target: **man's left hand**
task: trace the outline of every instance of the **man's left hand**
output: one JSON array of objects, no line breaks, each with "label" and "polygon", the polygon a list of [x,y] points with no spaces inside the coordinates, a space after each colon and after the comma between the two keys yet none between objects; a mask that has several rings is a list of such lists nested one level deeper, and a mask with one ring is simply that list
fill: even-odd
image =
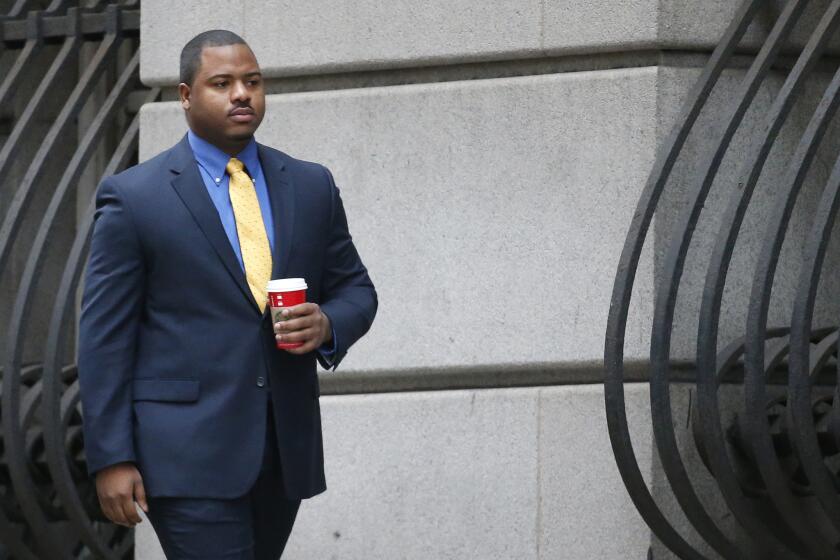
[{"label": "man's left hand", "polygon": [[289,343],[303,342],[302,346],[285,350],[298,355],[310,352],[318,348],[323,344],[332,340],[332,332],[329,319],[320,309],[318,304],[308,302],[283,309],[281,313],[284,320],[274,323],[275,338],[278,342]]}]

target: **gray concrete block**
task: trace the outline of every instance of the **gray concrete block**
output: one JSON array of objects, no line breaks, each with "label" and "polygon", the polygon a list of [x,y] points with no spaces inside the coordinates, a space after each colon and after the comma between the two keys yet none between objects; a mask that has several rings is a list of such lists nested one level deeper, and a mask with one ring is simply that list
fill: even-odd
[{"label": "gray concrete block", "polygon": [[[303,503],[286,551],[289,558],[390,559],[396,557],[411,559],[515,558],[519,559],[594,558],[613,559],[644,558],[649,542],[649,535],[626,494],[614,463],[603,421],[603,390],[597,386],[413,393],[322,398],[328,492]],[[650,467],[649,411],[645,385],[627,386],[629,419],[642,470],[648,475]],[[148,525],[137,528],[138,560],[158,560],[157,542]]]},{"label": "gray concrete block", "polygon": [[[504,391],[465,391],[322,397],[326,469],[328,492],[303,503],[284,558],[394,559],[536,558],[538,393],[535,389]],[[154,537],[146,526],[141,548],[155,549]],[[157,558],[144,552],[141,560]]]},{"label": "gray concrete block", "polygon": [[[267,76],[316,73],[336,70],[435,64],[451,59],[476,60],[507,56],[500,53],[517,53],[519,57],[539,49],[541,38],[540,1],[502,0],[490,3],[477,3],[448,0],[431,0],[421,5],[410,2],[383,3],[367,0],[350,4],[328,0],[305,2],[241,0],[231,6],[229,2],[224,9],[195,11],[190,5],[156,2],[144,3],[142,20],[143,56],[141,74],[144,82],[150,84],[177,84],[177,57],[182,45],[198,32],[220,25],[242,34],[252,45]],[[209,12],[217,15],[209,20],[205,15]],[[228,13],[236,13],[234,18],[226,18]]]},{"label": "gray concrete block", "polygon": [[[540,392],[539,478],[540,494],[540,559],[584,559],[621,560],[646,558],[651,533],[630,500],[617,468],[610,444],[604,413],[604,388],[598,385],[544,388]],[[648,389],[646,384],[627,384],[625,388],[626,407],[632,442],[640,469],[649,486],[652,480],[652,438]]]},{"label": "gray concrete block", "polygon": [[543,3],[543,36],[542,45],[546,51],[561,54],[635,50],[650,48],[659,48],[657,22],[664,3],[657,0],[633,0],[618,2],[601,1],[583,2],[572,0],[550,0]]},{"label": "gray concrete block", "polygon": [[[552,560],[560,558],[619,560],[645,557],[650,535],[629,500],[615,465],[605,427],[602,387],[591,385],[545,388],[450,391],[321,397],[328,492],[303,502],[284,557],[293,560],[331,558],[345,560],[438,559],[443,560],[497,558]],[[643,472],[649,476],[651,462],[649,411],[646,385],[627,385],[627,404],[632,436]],[[162,559],[152,527],[143,523],[136,529],[138,560]]]},{"label": "gray concrete block", "polygon": [[[149,85],[177,85],[179,49],[196,33],[218,26],[240,33],[251,43],[266,75],[271,77],[434,65],[491,60],[508,60],[559,55],[663,49],[709,50],[715,46],[734,16],[739,3],[726,0],[649,0],[580,2],[576,0],[498,0],[494,2],[468,2],[464,0],[431,0],[420,5],[406,0],[384,4],[370,0],[349,4],[332,0],[315,0],[303,3],[284,0],[239,0],[233,4],[213,2],[196,11],[191,4],[150,0],[143,3],[141,77]],[[754,49],[760,46],[783,4],[781,0],[768,2],[746,36],[743,46]],[[827,3],[814,1],[790,43],[793,48],[801,48]]]},{"label": "gray concrete block", "polygon": [[[602,359],[604,329],[617,260],[635,204],[651,166],[656,145],[656,68],[649,68],[271,96],[258,139],[298,157],[323,162],[332,168],[346,205],[351,231],[379,292],[380,308],[371,332],[352,350],[343,364],[343,370],[470,366],[485,364],[557,363],[598,364]],[[165,103],[144,107],[141,128],[141,153],[144,158],[176,142],[185,129],[178,104]],[[645,255],[639,272],[640,282],[627,339],[628,359],[645,352],[644,322],[649,318],[652,260]]]},{"label": "gray concrete block", "polygon": [[[649,174],[656,148],[679,116],[683,97],[700,70],[666,67],[562,74],[535,77],[376,88],[272,96],[259,139],[300,157],[324,162],[332,168],[345,198],[353,233],[380,292],[381,308],[371,333],[354,349],[343,367],[352,369],[446,368],[487,364],[597,364],[602,358],[604,328],[616,265],[639,194]],[[653,304],[653,254],[658,277],[690,193],[702,178],[703,165],[744,70],[727,71],[690,138],[663,196],[640,266],[628,327],[625,358],[642,361],[647,355]],[[672,357],[693,360],[697,317],[709,258],[720,228],[720,219],[741,178],[739,166],[755,141],[784,78],[773,73],[764,85],[722,164],[695,233],[677,301]],[[819,73],[811,82],[776,140],[747,215],[730,269],[721,312],[721,345],[742,334],[754,268],[777,187],[829,76]],[[840,131],[835,124],[807,183],[780,262],[769,324],[789,323],[804,241],[836,150]],[[150,107],[141,133],[145,155],[171,144],[185,127],[176,104]],[[815,324],[829,324],[838,312],[836,275],[825,273]],[[513,319],[498,306],[500,290],[508,282],[527,287],[527,296]],[[442,321],[429,321],[428,299],[439,296]],[[840,267],[840,254],[832,248],[828,255],[826,271]]]},{"label": "gray concrete block", "polygon": [[[329,488],[326,494],[305,503],[289,544],[289,558],[391,559],[399,549],[399,558],[515,558],[520,559],[593,558],[616,559],[643,558],[649,543],[649,534],[629,500],[615,466],[603,421],[603,391],[598,385],[539,389],[510,389],[335,397],[322,398]],[[628,409],[642,469],[648,475],[650,466],[649,416],[645,386],[628,386]]]},{"label": "gray concrete block", "polygon": [[224,9],[195,10],[187,4],[174,4],[153,0],[143,4],[141,77],[148,85],[177,84],[178,55],[183,44],[199,32],[219,26],[238,32],[251,44],[266,76],[277,77],[292,75],[433,65],[472,61],[516,59],[559,53],[592,52],[649,48],[656,43],[658,2],[652,0],[625,2],[578,2],[571,0],[544,3],[536,0],[501,0],[494,2],[467,2],[460,0],[432,0],[421,5],[406,1],[384,4],[370,0],[349,4],[328,0],[305,2],[242,0]]},{"label": "gray concrete block", "polygon": [[144,2],[141,11],[141,45],[140,49],[141,61],[140,68],[141,80],[148,84],[156,84],[164,82],[171,85],[177,85],[179,81],[179,59],[181,50],[187,41],[199,33],[211,29],[226,29],[236,32],[242,31],[244,21],[243,8],[243,0],[224,1],[220,0],[201,1],[200,9],[196,9],[196,4],[187,2]]},{"label": "gray concrete block", "polygon": [[[452,58],[468,60],[494,58],[506,53],[524,54],[538,49],[541,39],[540,0],[497,0],[493,2],[471,2],[447,0],[429,0],[421,4],[406,2],[383,3],[375,0],[363,0],[351,3],[322,0],[306,2],[266,2],[262,0],[244,0],[245,25],[243,31],[249,35],[259,59],[266,59],[269,75],[283,75],[329,71],[342,69],[425,65],[439,63]],[[265,10],[266,4],[278,8]],[[273,33],[260,32],[269,28]]]},{"label": "gray concrete block", "polygon": [[397,556],[404,559],[509,558],[536,559],[537,482],[537,435],[538,393],[534,389],[502,391],[463,391],[334,397],[322,398],[328,492],[303,504],[298,522],[289,544],[289,558],[391,559]]}]

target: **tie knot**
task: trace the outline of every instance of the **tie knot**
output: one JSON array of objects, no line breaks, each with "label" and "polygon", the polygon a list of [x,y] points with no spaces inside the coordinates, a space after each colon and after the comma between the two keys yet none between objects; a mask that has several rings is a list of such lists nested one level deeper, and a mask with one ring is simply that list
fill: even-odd
[{"label": "tie knot", "polygon": [[241,161],[234,157],[232,157],[226,165],[226,169],[228,173],[232,176],[233,174],[244,170],[244,165]]}]

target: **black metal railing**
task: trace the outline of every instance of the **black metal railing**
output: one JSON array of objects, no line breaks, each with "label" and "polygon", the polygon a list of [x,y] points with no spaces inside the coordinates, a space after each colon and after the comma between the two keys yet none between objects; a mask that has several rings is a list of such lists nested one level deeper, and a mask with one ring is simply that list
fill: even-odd
[{"label": "black metal railing", "polygon": [[82,416],[74,353],[76,299],[93,222],[93,190],[100,177],[113,174],[137,161],[139,106],[159,98],[159,89],[145,89],[139,81],[139,2],[74,2],[54,0],[43,9],[37,1],[15,0],[0,19],[0,83],[0,131],[0,283],[11,296],[1,315],[0,338],[2,453],[0,457],[0,542],[7,557],[24,559],[129,558],[133,556],[133,532],[104,520],[91,478],[87,477],[81,429]]},{"label": "black metal railing", "polygon": [[[616,275],[605,342],[605,401],[610,436],[619,471],[638,510],[661,542],[681,558],[800,558],[840,558],[840,483],[837,460],[840,449],[840,401],[836,382],[838,330],[814,326],[818,288],[840,200],[840,152],[827,150],[833,166],[812,215],[795,223],[806,228],[794,276],[789,323],[779,328],[767,325],[782,248],[794,225],[794,209],[840,105],[840,69],[835,72],[787,160],[784,173],[774,178],[768,210],[762,215],[756,263],[743,292],[748,299],[735,336],[720,329],[725,287],[759,180],[782,130],[818,68],[838,69],[836,59],[825,54],[840,25],[840,0],[821,2],[785,1],[725,108],[704,132],[704,150],[699,157],[685,147],[727,69],[737,65],[738,49],[746,33],[771,3],[761,0],[745,0],[686,99],[676,124],[661,148],[630,225]],[[649,377],[653,439],[668,486],[691,528],[678,527],[649,491],[631,443],[625,401],[624,354],[630,302],[643,250],[657,212],[673,211],[662,204],[679,158],[693,158],[697,170],[679,194],[686,201],[658,255],[650,336]],[[702,500],[678,441],[671,399],[675,361],[671,358],[678,292],[685,284],[690,251],[713,184],[720,179],[725,157],[737,163],[736,175],[724,177],[724,201],[700,276],[692,279],[701,288],[697,312],[678,319],[696,326],[694,339],[692,403],[690,432],[703,465],[714,478],[726,507],[739,526],[737,535],[709,510],[708,500]],[[806,10],[810,10],[806,37],[775,96],[760,113],[758,126],[746,127],[745,119],[774,68],[779,68],[794,30],[803,30]],[[724,414],[720,390],[725,384],[737,385],[742,395],[735,415]],[[748,136],[747,149],[731,154],[736,133]],[[723,335],[733,342],[718,347]],[[708,546],[698,547],[696,535]]]}]

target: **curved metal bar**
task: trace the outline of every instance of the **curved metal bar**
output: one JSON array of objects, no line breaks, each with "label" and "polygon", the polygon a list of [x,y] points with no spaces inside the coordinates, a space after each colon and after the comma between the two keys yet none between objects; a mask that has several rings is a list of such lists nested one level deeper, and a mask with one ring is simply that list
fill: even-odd
[{"label": "curved metal bar", "polygon": [[[70,399],[78,403],[78,381],[71,386],[76,395],[69,394],[69,390],[61,395],[61,383],[56,374],[62,360],[61,351],[68,332],[63,328],[75,307],[75,294],[80,282],[93,223],[95,203],[92,199],[77,230],[54,302],[53,312],[47,337],[44,367],[45,438],[49,468],[57,489],[70,521],[81,535],[87,534],[87,538],[101,538],[107,546],[113,535],[102,535],[88,518],[88,514],[76,490],[71,466],[67,460],[67,455],[62,450],[65,439],[60,426],[66,426],[69,416]],[[136,150],[139,134],[139,114],[130,123],[102,176],[111,175],[125,167],[131,154]],[[161,90],[154,88],[146,97],[145,102],[151,102],[158,99]],[[131,544],[125,540],[122,545],[112,552],[119,558]],[[103,528],[112,532],[116,527],[109,524]],[[62,404],[57,408],[54,404],[59,398]],[[86,476],[86,472],[78,475]]]},{"label": "curved metal bar", "polygon": [[15,525],[0,510],[0,541],[16,559],[19,558],[22,560],[40,560],[40,557],[31,551],[19,536],[19,532],[15,529]]},{"label": "curved metal bar", "polygon": [[[38,276],[44,260],[51,237],[54,233],[55,217],[69,195],[97,143],[101,129],[111,119],[132,87],[138,81],[139,49],[127,65],[83,138],[56,189],[39,227],[19,287],[12,318],[12,331],[22,333],[25,329],[26,310],[31,307]],[[79,501],[74,482],[67,467],[60,413],[60,393],[59,364],[54,362],[50,371],[44,371],[44,376],[51,376],[55,383],[49,383],[50,398],[44,400],[43,415],[46,421],[44,430],[48,465],[57,490],[68,513],[82,530],[79,534],[85,544],[96,554],[102,557],[117,560],[106,543],[101,540],[87,520],[87,514]]]},{"label": "curved metal bar", "polygon": [[[765,347],[764,376],[765,384],[775,368],[782,364],[782,363],[789,353],[790,349],[790,337],[788,336],[770,339],[766,342]],[[765,349],[769,347],[769,352]]]},{"label": "curved metal bar", "polygon": [[[701,175],[702,179],[689,197],[692,201],[680,218],[675,241],[666,250],[662,276],[656,293],[651,345],[651,392],[653,432],[664,471],[677,500],[691,522],[715,550],[724,557],[733,560],[749,556],[727,537],[707,513],[696,493],[682,461],[673,428],[669,382],[670,360],[670,343],[677,293],[691,239],[706,198],[730,143],[754,97],[780,50],[808,3],[806,0],[792,0],[787,3],[743,81],[718,142],[713,143]],[[789,553],[768,537],[754,542],[766,552],[788,557]],[[698,371],[698,379],[705,375],[713,375],[713,371]]]},{"label": "curved metal bar", "polygon": [[[4,498],[3,504],[0,508],[0,540],[16,558],[31,560],[39,560],[40,556],[31,550],[21,537],[20,524],[18,520],[20,516],[17,501],[14,497],[14,488],[12,488]],[[33,374],[38,374],[40,369],[38,366],[27,366],[21,373],[22,379],[25,380]],[[24,524],[24,535],[28,528]],[[13,498],[8,503],[5,500],[9,498]],[[3,441],[3,448],[8,448]]]},{"label": "curved metal bar", "polygon": [[640,471],[632,446],[627,420],[624,396],[624,337],[635,275],[648,231],[658,202],[684,144],[711,92],[758,9],[764,4],[762,0],[745,0],[710,58],[706,67],[688,95],[683,107],[681,116],[663,144],[636,208],[620,258],[612,295],[605,340],[605,404],[610,440],[620,474],[635,505],[648,525],[665,545],[683,559],[703,560],[704,556],[692,547],[674,528],[655,503]]},{"label": "curved metal bar", "polygon": [[788,408],[795,445],[802,468],[820,504],[834,525],[840,523],[840,501],[835,480],[826,467],[819,447],[818,438],[812,415],[811,394],[811,380],[809,374],[811,327],[812,315],[824,257],[840,202],[840,158],[838,158],[816,211],[812,228],[806,242],[793,310],[791,324],[791,343]]},{"label": "curved metal bar", "polygon": [[832,330],[831,333],[819,340],[809,353],[810,355],[809,360],[810,364],[809,373],[809,377],[813,382],[827,362],[832,356],[836,348],[837,343],[840,338],[840,333],[836,330]]},{"label": "curved metal bar", "polygon": [[[36,26],[40,35],[40,26],[38,22],[44,15],[56,14],[66,9],[68,19],[75,22],[75,26],[64,41],[61,48],[18,119],[7,139],[0,149],[0,188],[10,175],[9,171],[19,151],[25,144],[22,139],[33,129],[32,123],[50,94],[62,91],[54,84],[61,74],[61,69],[66,66],[82,45],[81,26],[81,14],[93,11],[90,9],[66,8],[67,0],[54,0],[44,13],[30,14],[30,26]],[[0,105],[15,92],[16,81],[20,78],[20,72],[43,47],[40,37],[34,44],[30,45],[31,40],[27,42],[21,54],[0,86]],[[14,221],[22,221],[26,202],[25,198],[19,216],[14,213],[19,196],[19,190],[6,214],[0,227],[0,234],[3,238],[0,242],[0,271],[4,270],[14,235],[12,235],[19,224]],[[79,84],[85,82],[86,76],[82,75]],[[95,85],[95,80],[91,80],[90,86]],[[87,70],[94,68],[92,63]],[[111,6],[112,11],[118,7]],[[61,114],[57,120],[61,120]]]},{"label": "curved metal bar", "polygon": [[[56,189],[49,208],[45,214],[32,249],[29,263],[38,268],[34,261],[42,258],[47,245],[54,218],[71,187],[75,186],[82,169],[97,141],[100,130],[112,116],[136,81],[140,60],[138,50],[126,67],[86,133]],[[44,399],[43,418],[51,420],[45,422],[44,434],[48,464],[56,488],[69,516],[76,517],[77,525],[87,523],[87,516],[80,502],[69,470],[61,467],[67,466],[64,451],[62,427],[64,423],[59,415],[60,407],[59,392],[52,389],[60,389],[58,364],[50,371],[44,370],[44,376],[53,375],[54,384],[45,383],[45,396],[49,385],[50,399]],[[89,524],[78,534],[93,552],[107,559],[112,553]],[[28,265],[21,279],[19,293],[21,298],[31,297],[37,275]],[[71,502],[73,506],[71,515]]]},{"label": "curved metal bar", "polygon": [[[12,234],[16,226],[22,219],[22,215],[34,189],[34,185],[44,170],[46,159],[62,133],[77,114],[109,59],[123,39],[119,33],[119,22],[120,8],[112,5],[107,10],[111,25],[98,50],[52,126],[26,174],[10,206],[6,221],[0,231],[0,268],[11,244]],[[2,403],[2,428],[5,440],[12,449],[24,449],[24,436],[18,423],[20,394],[20,382],[18,374],[22,349],[20,338],[23,332],[17,329],[25,324],[26,300],[19,291],[13,311],[7,341],[7,356],[4,371]],[[54,533],[38,504],[38,492],[25,461],[18,453],[10,453],[8,463],[10,476],[17,490],[21,509],[34,532],[45,537]],[[60,538],[48,537],[35,540],[45,557],[59,559],[72,557],[72,552]]]},{"label": "curved metal bar", "polygon": [[[96,82],[105,69],[107,63],[114,55],[123,38],[119,32],[120,7],[111,4],[106,10],[111,28],[106,34],[103,40],[68,99],[32,161],[10,204],[0,230],[0,270],[4,269],[6,260],[10,252],[15,231],[21,222],[34,190],[34,185],[44,170],[46,160],[61,135],[78,114]],[[4,158],[13,153],[16,148],[5,149],[13,139],[11,135],[0,153],[0,178],[6,172]],[[13,133],[19,129],[20,120]]]},{"label": "curved metal bar", "polygon": [[[702,430],[712,442],[708,449],[714,473],[729,507],[743,525],[760,541],[762,535],[778,535],[785,538],[785,544],[799,553],[828,558],[836,555],[837,534],[831,536],[833,543],[827,542],[788,507],[776,508],[784,522],[770,525],[771,531],[767,531],[755,520],[768,517],[762,515],[767,509],[757,509],[746,502],[737,482],[726,450],[720,419],[715,372],[720,311],[728,269],[744,216],[770,151],[806,79],[822,55],[840,22],[840,0],[834,0],[827,9],[786,80],[766,117],[761,140],[753,144],[738,172],[738,188],[733,189],[708,265],[699,317],[697,340],[698,388],[698,405],[703,412],[698,415]],[[763,431],[762,438],[770,436],[763,407],[760,416],[747,417],[751,432]]]},{"label": "curved metal bar", "polygon": [[[8,550],[11,555],[22,560],[39,560],[41,557],[30,549],[21,537],[20,524],[12,521],[7,515],[7,507],[0,507],[0,541]],[[25,533],[26,527],[23,528]],[[0,370],[1,375],[3,370]]]},{"label": "curved metal bar", "polygon": [[[736,361],[740,359],[744,354],[747,337],[743,336],[726,346],[718,355],[715,368],[717,372],[719,382],[725,371],[735,365]],[[789,328],[785,327],[780,327],[767,330],[765,340],[769,340],[786,337],[789,333]]]},{"label": "curved metal bar", "polygon": [[[23,70],[31,64],[35,56],[39,51],[42,44],[42,38],[40,35],[40,25],[34,24],[39,33],[34,37],[27,39],[23,48],[18,54],[14,63],[4,77],[0,86],[0,106],[4,106],[9,103],[13,92],[19,87],[17,83],[23,74]],[[33,20],[40,17],[40,13],[33,13],[28,17]]]},{"label": "curved metal bar", "polygon": [[64,11],[68,8],[69,0],[52,0],[51,4],[46,8],[45,12],[50,13],[56,13]]},{"label": "curved metal bar", "polygon": [[30,2],[32,0],[16,0],[10,9],[4,16],[9,19],[18,17],[20,15]]},{"label": "curved metal bar", "polygon": [[[716,381],[719,385],[729,372],[734,368],[744,352],[745,337],[741,337],[731,342],[722,350],[718,354],[716,362]],[[703,461],[711,472],[713,472],[706,449],[709,444],[706,433],[701,430],[699,418],[699,407],[693,407],[691,411],[692,415],[691,429],[695,443]],[[768,332],[769,339],[785,337],[789,329],[779,328],[772,333]],[[787,348],[788,344],[783,341],[781,345]]]},{"label": "curved metal bar", "polygon": [[[839,338],[837,330],[832,330],[829,335],[824,335],[828,329],[821,329],[810,333],[813,344],[809,344],[809,365],[808,378],[813,382],[822,371],[827,361],[832,357],[837,342]],[[798,455],[794,440],[796,435],[792,433],[789,406],[786,406],[784,412],[787,420],[783,425],[786,429],[791,454],[796,457],[801,469],[801,459]],[[801,496],[813,496],[815,493],[807,480],[800,481],[798,476],[792,476],[789,483],[797,494]],[[811,413],[812,421],[816,424],[817,415],[815,408],[822,398],[811,401]]]},{"label": "curved metal bar", "polygon": [[[19,18],[24,11],[28,9],[28,7],[32,0],[16,0],[7,13],[0,16],[0,23],[4,20],[10,20]],[[53,0],[48,7],[38,13],[43,15],[50,14],[54,14],[65,10],[67,6],[68,0]]]},{"label": "curved metal bar", "polygon": [[[23,70],[31,64],[34,58],[43,49],[43,39],[41,31],[40,19],[45,15],[55,14],[65,9],[66,0],[55,0],[42,12],[32,12],[27,15],[30,36],[18,54],[13,64],[0,83],[0,106],[4,106],[9,103],[12,95],[19,86],[18,81],[22,76]],[[6,19],[17,17],[30,0],[18,0],[7,15]]]},{"label": "curved metal bar", "polygon": [[[747,529],[756,532],[755,538],[766,538],[770,531],[775,531],[779,538],[799,557],[807,558],[834,557],[834,552],[826,548],[815,555],[795,534],[791,534],[790,523],[785,519],[781,519],[776,508],[767,508],[765,503],[756,503],[754,497],[767,495],[766,488],[760,489],[738,474],[727,452],[727,442],[722,430],[716,392],[719,383],[744,353],[746,337],[741,337],[725,347],[716,358],[716,370],[712,384],[716,408],[712,411],[698,403],[692,410],[692,427],[694,438],[703,460],[719,484],[725,500],[733,499],[737,505],[729,505],[734,514],[736,506],[741,508],[740,513],[747,516]],[[789,353],[789,328],[768,329],[767,338],[772,348],[764,367],[765,379],[769,379],[773,372]],[[799,535],[807,535],[809,526],[798,522],[793,526]],[[717,434],[709,432],[707,416],[715,414],[712,423],[721,431]],[[739,443],[743,443],[743,438],[739,438]]]},{"label": "curved metal bar", "polygon": [[[831,414],[828,426],[829,435],[833,439],[835,447],[840,449],[840,385],[835,385]],[[840,349],[835,348],[835,353],[837,357],[835,368],[836,368],[836,374],[840,379]],[[840,345],[840,337],[838,340],[838,345]]]},{"label": "curved metal bar", "polygon": [[[76,395],[61,394],[61,384],[56,374],[62,361],[61,354],[67,331],[63,328],[75,307],[74,297],[80,281],[93,223],[95,204],[92,199],[83,218],[80,222],[54,302],[53,313],[47,338],[44,368],[44,400],[53,403],[60,395],[62,425],[66,425],[68,403],[66,398],[74,398],[78,404],[78,381],[74,382],[72,389],[76,391]],[[44,410],[46,417],[45,439],[48,444],[48,460],[53,478],[57,481],[67,481],[69,465],[66,456],[58,451],[63,439],[55,414],[55,407],[48,404]],[[135,115],[102,175],[109,176],[126,167],[132,154],[136,151],[139,134],[139,115]],[[88,530],[90,526],[83,507],[76,492],[66,484],[57,487],[71,522],[80,530]],[[160,88],[153,88],[147,95],[143,103],[155,102],[160,96]]]},{"label": "curved metal bar", "polygon": [[[820,374],[828,360],[835,354],[835,347],[840,337],[840,333],[835,327],[815,330],[811,334],[816,343],[811,349],[811,367],[809,373],[810,378],[814,379]],[[790,336],[777,337],[774,332],[767,341],[765,368],[766,378],[769,380],[774,370],[779,367],[790,352]],[[772,435],[775,452],[781,457],[793,457],[794,451],[792,437],[786,427],[790,424],[781,422],[781,431]],[[756,465],[756,458],[748,453],[744,455],[743,450],[748,447],[744,430],[739,430],[737,423],[728,435],[728,439],[733,445],[735,450],[741,450],[740,458],[754,470]],[[768,496],[767,487],[755,485],[756,473],[752,472],[747,478],[742,476],[738,479],[747,493],[758,497]],[[787,396],[769,399],[765,407],[765,415],[774,413],[778,416],[785,416]],[[813,494],[807,486],[799,482],[794,476],[786,481],[795,489],[798,496],[808,496]],[[693,407],[692,412],[695,422],[702,413],[698,407]],[[776,423],[767,416],[766,421],[771,425],[771,431],[775,432]],[[693,425],[695,433],[701,428]],[[821,401],[826,401],[828,397],[821,397]],[[829,558],[837,555],[832,553]]]},{"label": "curved metal bar", "polygon": [[[23,144],[22,139],[31,126],[35,117],[41,109],[49,94],[61,89],[54,86],[63,69],[71,62],[73,56],[78,50],[82,42],[80,23],[80,9],[71,7],[68,11],[68,16],[76,22],[75,30],[64,41],[61,48],[18,119],[14,127],[0,150],[0,187],[4,182],[5,178],[10,176],[9,170]],[[5,259],[0,249],[0,271],[5,269]],[[0,235],[6,237],[10,233],[4,228],[0,228]],[[8,211],[3,223],[8,220],[9,216]]]},{"label": "curved metal bar", "polygon": [[[61,427],[57,430],[64,434],[64,450],[67,457],[72,457],[72,461],[66,462],[76,484],[72,490],[75,502],[83,499],[87,506],[87,511],[92,520],[94,518],[105,523],[89,523],[92,529],[96,528],[100,540],[110,546],[114,556],[122,559],[126,551],[133,545],[130,530],[109,522],[99,511],[98,499],[94,481],[88,478],[83,462],[83,443],[79,379],[75,379],[65,389],[60,398],[60,417]],[[55,482],[60,500],[61,479]],[[72,515],[68,515],[71,528],[76,528]],[[79,552],[79,556],[89,555],[91,548],[85,548],[85,553]],[[51,383],[47,380],[44,385],[45,389]],[[68,368],[75,372],[75,365]],[[47,435],[45,430],[44,437],[46,442]],[[104,558],[101,554],[96,558]],[[84,509],[81,514],[84,518]]]},{"label": "curved metal bar", "polygon": [[758,469],[778,510],[790,520],[796,517],[794,505],[795,496],[790,490],[788,480],[776,454],[769,428],[763,415],[767,398],[764,382],[764,342],[773,281],[779,257],[796,200],[821,143],[840,105],[840,70],[838,70],[827,88],[802,137],[789,165],[787,174],[782,182],[772,214],[768,219],[766,232],[754,275],[746,323],[747,345],[745,360],[745,400],[746,422],[744,426],[748,441]]}]

